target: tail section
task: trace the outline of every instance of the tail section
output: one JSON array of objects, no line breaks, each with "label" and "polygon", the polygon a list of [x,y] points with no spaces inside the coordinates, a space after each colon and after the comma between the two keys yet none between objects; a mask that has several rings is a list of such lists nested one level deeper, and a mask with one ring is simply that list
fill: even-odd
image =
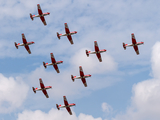
[{"label": "tail section", "polygon": [[34,87],[32,87],[34,93],[36,93],[36,91]]},{"label": "tail section", "polygon": [[57,109],[60,110],[59,106],[60,105],[56,104]]},{"label": "tail section", "polygon": [[60,36],[58,32],[57,31],[57,36],[60,40]]},{"label": "tail section", "polygon": [[87,49],[86,52],[87,57],[89,57],[89,53]]},{"label": "tail section", "polygon": [[16,42],[15,41],[15,46],[18,50],[18,46]]},{"label": "tail section", "polygon": [[124,42],[123,45],[124,50],[126,50],[126,47]]},{"label": "tail section", "polygon": [[32,20],[33,22],[33,16],[30,12],[30,17]]},{"label": "tail section", "polygon": [[46,64],[47,63],[43,62],[43,66],[46,68],[47,68]]},{"label": "tail section", "polygon": [[74,83],[74,77],[75,76],[71,75],[71,78]]}]

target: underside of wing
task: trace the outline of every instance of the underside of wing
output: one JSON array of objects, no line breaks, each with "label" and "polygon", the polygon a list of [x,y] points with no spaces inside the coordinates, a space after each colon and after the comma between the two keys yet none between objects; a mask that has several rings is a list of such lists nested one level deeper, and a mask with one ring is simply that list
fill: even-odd
[{"label": "underside of wing", "polygon": [[82,81],[85,87],[87,87],[87,84],[85,78],[83,78]]},{"label": "underside of wing", "polygon": [[96,54],[98,59],[99,59],[100,62],[102,62],[101,54],[99,53]]},{"label": "underside of wing", "polygon": [[48,25],[47,24],[44,17],[43,16],[41,17],[40,18],[44,25]]},{"label": "underside of wing", "polygon": [[66,108],[70,115],[72,115],[71,109],[68,107],[66,107]]},{"label": "underside of wing", "polygon": [[80,76],[84,76],[84,73],[82,67],[80,65],[79,70],[80,72]]},{"label": "underside of wing", "polygon": [[28,45],[25,46],[25,47],[29,54],[31,54],[31,53],[30,49]]},{"label": "underside of wing", "polygon": [[60,72],[57,65],[53,65],[53,66],[57,72],[57,73],[61,73]]},{"label": "underside of wing", "polygon": [[52,63],[56,63],[55,57],[54,57],[53,53],[50,53]]},{"label": "underside of wing", "polygon": [[39,15],[42,15],[43,13],[41,9],[40,4],[37,4],[38,11]]},{"label": "underside of wing", "polygon": [[68,102],[66,96],[63,96],[65,106],[68,106]]},{"label": "underside of wing", "polygon": [[95,51],[99,51],[99,49],[97,41],[94,41]]},{"label": "underside of wing", "polygon": [[67,36],[71,44],[74,44],[72,38],[72,37],[73,36],[69,35]]},{"label": "underside of wing", "polygon": [[27,42],[27,41],[24,34],[22,34],[22,40],[25,45]]},{"label": "underside of wing", "polygon": [[41,78],[39,79],[40,83],[40,86],[42,89],[45,88],[44,84]]},{"label": "underside of wing", "polygon": [[46,97],[47,98],[49,98],[48,94],[46,90],[42,90],[42,91]]},{"label": "underside of wing", "polygon": [[65,25],[65,30],[68,35],[70,32],[69,28],[66,22]]}]

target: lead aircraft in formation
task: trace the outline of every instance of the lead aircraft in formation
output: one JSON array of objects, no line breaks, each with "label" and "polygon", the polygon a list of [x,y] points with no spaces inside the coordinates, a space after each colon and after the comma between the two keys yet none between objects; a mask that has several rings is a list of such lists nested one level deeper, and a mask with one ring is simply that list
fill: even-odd
[{"label": "lead aircraft in formation", "polygon": [[77,105],[73,103],[72,104],[68,104],[68,102],[65,95],[64,97],[63,95],[64,103],[66,105],[60,105],[56,104],[57,109],[60,110],[60,108],[66,108],[70,115],[72,115],[72,111],[71,111],[70,107]]},{"label": "lead aircraft in formation", "polygon": [[57,31],[57,37],[60,39],[61,36],[67,36],[67,37],[71,44],[74,44],[72,38],[71,34],[72,35],[77,33],[77,31],[70,32],[69,28],[67,24],[68,23],[63,24],[65,25],[65,32],[67,33],[63,34],[59,34]]},{"label": "lead aircraft in formation", "polygon": [[45,20],[44,16],[49,15],[51,14],[49,12],[45,13],[43,13],[41,8],[39,4],[37,4],[38,11],[38,15],[32,15],[30,12],[30,17],[32,20],[36,17],[40,17],[40,18],[44,25],[48,25],[47,24]]},{"label": "lead aircraft in formation", "polygon": [[24,34],[22,34],[22,39],[23,43],[20,44],[19,42],[18,45],[15,41],[15,47],[18,49],[19,46],[24,46],[30,55],[31,53],[29,46],[30,45],[35,43],[33,41],[29,42],[27,42],[27,41]]},{"label": "lead aircraft in formation", "polygon": [[95,51],[91,52],[91,51],[86,50],[86,54],[88,58],[89,56],[89,54],[96,54],[96,55],[99,60],[99,62],[102,62],[101,54],[99,53],[106,52],[106,49],[100,50],[99,49],[97,41],[94,41],[94,43]]},{"label": "lead aircraft in formation", "polygon": [[53,86],[44,86],[42,79],[41,78],[39,79],[40,85],[41,88],[36,88],[32,87],[34,93],[36,93],[36,91],[42,91],[46,97],[47,98],[49,98],[48,94],[46,90],[49,89],[53,88],[51,87]]},{"label": "lead aircraft in formation", "polygon": [[127,44],[123,43],[123,47],[125,51],[126,49],[126,47],[133,46],[134,49],[137,55],[139,55],[138,45],[144,44],[144,42],[136,42],[136,39],[134,33],[132,33],[131,36],[132,40],[132,44]]},{"label": "lead aircraft in formation", "polygon": [[86,79],[84,79],[92,76],[90,74],[86,75],[85,76],[83,70],[81,66],[79,66],[80,76],[76,77],[76,76],[71,75],[71,79],[73,80],[73,83],[75,79],[81,79],[85,87],[87,87]]},{"label": "lead aircraft in formation", "polygon": [[50,65],[54,65],[53,66],[57,72],[57,73],[61,73],[60,72],[58,68],[57,64],[60,64],[64,62],[62,61],[56,61],[54,56],[52,52],[51,54],[50,52],[51,58],[52,63],[47,63],[43,62],[43,65],[45,68]]}]

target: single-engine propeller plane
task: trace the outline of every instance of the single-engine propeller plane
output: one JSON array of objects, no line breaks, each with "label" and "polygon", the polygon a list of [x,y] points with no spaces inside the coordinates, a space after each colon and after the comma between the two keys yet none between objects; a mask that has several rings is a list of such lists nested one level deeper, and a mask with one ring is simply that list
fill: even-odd
[{"label": "single-engine propeller plane", "polygon": [[86,50],[86,54],[88,58],[89,56],[89,54],[96,54],[96,55],[99,60],[99,62],[102,62],[101,54],[100,53],[108,51],[105,49],[99,50],[99,48],[97,42],[98,41],[94,41],[94,43],[95,51],[91,52],[91,51]]},{"label": "single-engine propeller plane", "polygon": [[40,17],[40,18],[44,25],[48,25],[47,24],[44,17],[45,16],[51,14],[49,12],[45,13],[43,13],[41,9],[40,4],[37,4],[38,11],[38,15],[32,15],[30,12],[30,17],[32,20],[36,17]]},{"label": "single-engine propeller plane", "polygon": [[57,72],[57,73],[61,73],[60,72],[58,68],[57,64],[60,64],[64,62],[62,61],[56,61],[54,56],[52,52],[51,54],[50,52],[51,58],[52,63],[47,63],[43,62],[43,65],[45,68],[50,65],[54,65],[53,66]]},{"label": "single-engine propeller plane", "polygon": [[69,28],[67,24],[68,23],[63,24],[65,25],[65,32],[67,33],[63,34],[59,34],[57,31],[57,37],[60,39],[61,36],[67,36],[67,37],[71,44],[74,44],[72,38],[71,34],[72,35],[77,33],[77,31],[70,32]]},{"label": "single-engine propeller plane", "polygon": [[65,95],[64,97],[63,95],[64,103],[66,105],[60,105],[56,104],[57,109],[60,110],[60,108],[66,108],[70,115],[72,115],[72,111],[71,111],[70,107],[77,105],[73,103],[72,104],[68,104],[68,102]]},{"label": "single-engine propeller plane", "polygon": [[132,40],[132,44],[127,44],[123,43],[123,47],[125,51],[126,49],[126,47],[133,46],[134,49],[137,55],[139,55],[138,45],[144,44],[144,42],[136,42],[136,39],[134,33],[131,34]]},{"label": "single-engine propeller plane", "polygon": [[34,93],[36,93],[36,91],[42,91],[46,97],[46,98],[50,98],[49,97],[46,90],[49,89],[53,88],[51,87],[53,86],[44,86],[42,79],[41,78],[39,79],[40,83],[40,87],[42,88],[36,88],[32,87]]},{"label": "single-engine propeller plane", "polygon": [[14,42],[15,43],[15,47],[18,49],[19,46],[24,46],[30,55],[31,53],[29,46],[30,45],[35,43],[33,41],[29,42],[27,42],[27,41],[24,34],[22,34],[22,39],[23,43],[19,44],[21,43],[16,44],[18,43]]},{"label": "single-engine propeller plane", "polygon": [[85,76],[83,70],[81,66],[79,66],[80,76],[76,76],[78,77],[71,75],[71,79],[73,80],[73,83],[75,79],[81,79],[85,87],[87,87],[87,83],[85,78],[91,77],[91,75],[90,74],[86,75]]}]

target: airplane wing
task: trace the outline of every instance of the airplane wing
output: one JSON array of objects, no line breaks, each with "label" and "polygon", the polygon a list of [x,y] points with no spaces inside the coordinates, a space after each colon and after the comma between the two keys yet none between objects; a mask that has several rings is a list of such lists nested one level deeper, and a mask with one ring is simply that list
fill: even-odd
[{"label": "airplane wing", "polygon": [[135,44],[137,43],[136,40],[134,33],[131,34],[132,39],[132,43]]},{"label": "airplane wing", "polygon": [[42,15],[43,13],[41,9],[40,4],[37,4],[38,11],[39,15]]},{"label": "airplane wing", "polygon": [[135,51],[138,56],[139,54],[138,46],[136,45],[134,46],[133,46]]},{"label": "airplane wing", "polygon": [[53,66],[57,72],[57,73],[61,73],[60,72],[57,65],[53,65]]},{"label": "airplane wing", "polygon": [[101,63],[102,61],[101,54],[100,53],[96,53],[97,57],[98,58]]},{"label": "airplane wing", "polygon": [[39,79],[40,83],[40,86],[42,89],[45,88],[45,87],[41,78]]},{"label": "airplane wing", "polygon": [[80,65],[79,70],[80,72],[80,76],[84,76],[84,73],[82,67]]},{"label": "airplane wing", "polygon": [[46,90],[42,90],[42,91],[46,97],[46,98],[50,98],[49,97]]},{"label": "airplane wing", "polygon": [[81,79],[85,87],[87,87],[87,83],[85,79],[86,78],[83,78]]},{"label": "airplane wing", "polygon": [[65,106],[68,106],[68,102],[66,98],[66,96],[63,96]]},{"label": "airplane wing", "polygon": [[29,54],[31,54],[31,53],[30,49],[28,45],[25,45],[25,47]]},{"label": "airplane wing", "polygon": [[24,34],[22,34],[22,39],[24,44],[28,43],[27,42],[27,41]]},{"label": "airplane wing", "polygon": [[40,18],[44,25],[48,25],[47,24],[44,17],[43,16],[41,17]]},{"label": "airplane wing", "polygon": [[55,57],[54,57],[53,53],[50,53],[51,57],[51,59],[52,63],[56,63]]},{"label": "airplane wing", "polygon": [[67,35],[67,37],[72,45],[73,43],[74,45],[71,35]]},{"label": "airplane wing", "polygon": [[97,42],[98,41],[94,41],[95,51],[99,51],[99,48]]},{"label": "airplane wing", "polygon": [[70,115],[72,115],[72,113],[70,107],[66,107],[66,108]]},{"label": "airplane wing", "polygon": [[69,28],[66,22],[65,24],[65,28],[66,34],[69,34],[70,32]]}]

